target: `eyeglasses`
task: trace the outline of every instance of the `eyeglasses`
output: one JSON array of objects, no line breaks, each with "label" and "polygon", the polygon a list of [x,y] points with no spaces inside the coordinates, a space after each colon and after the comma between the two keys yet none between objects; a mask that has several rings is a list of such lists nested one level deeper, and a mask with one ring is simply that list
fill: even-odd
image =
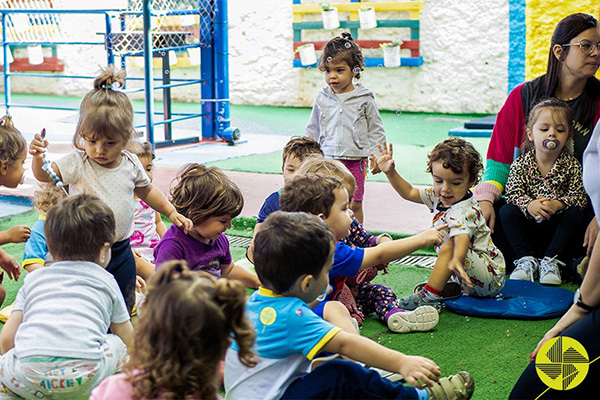
[{"label": "eyeglasses", "polygon": [[564,44],[560,46],[566,47],[571,46],[579,46],[582,52],[583,53],[587,55],[591,54],[594,50],[595,47],[600,53],[600,43],[595,44],[592,42],[588,40],[581,40],[580,42],[576,43],[568,44]]}]

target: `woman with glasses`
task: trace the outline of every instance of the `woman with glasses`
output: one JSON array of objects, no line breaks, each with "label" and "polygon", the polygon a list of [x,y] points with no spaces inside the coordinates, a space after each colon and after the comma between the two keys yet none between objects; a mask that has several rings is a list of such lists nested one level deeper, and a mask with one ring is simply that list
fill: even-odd
[{"label": "woman with glasses", "polygon": [[[520,148],[525,136],[526,121],[533,106],[543,98],[554,97],[566,102],[572,111],[574,132],[573,139],[569,146],[576,159],[581,162],[584,151],[590,139],[593,128],[600,117],[600,82],[594,76],[600,65],[600,35],[598,31],[598,22],[592,15],[580,13],[567,16],[558,23],[552,35],[546,74],[518,86],[511,91],[504,105],[498,114],[488,150],[485,171],[482,181],[475,189],[474,194],[493,233],[493,241],[505,255],[507,268],[511,269],[515,256],[505,236],[498,217],[499,208],[505,204],[502,196],[509,173],[511,163],[521,154]],[[573,257],[581,257],[590,254],[599,229],[591,205],[587,210],[586,222],[579,235],[573,238],[570,247],[574,249]],[[539,246],[545,248],[542,242]]]}]

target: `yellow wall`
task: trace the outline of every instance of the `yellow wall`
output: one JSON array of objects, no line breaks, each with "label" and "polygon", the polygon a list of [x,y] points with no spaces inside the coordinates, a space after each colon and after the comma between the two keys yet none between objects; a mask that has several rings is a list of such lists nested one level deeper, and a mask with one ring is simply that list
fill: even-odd
[{"label": "yellow wall", "polygon": [[570,14],[578,12],[582,12],[591,14],[598,18],[600,5],[600,1],[596,0],[526,0],[526,61],[525,70],[526,80],[530,80],[545,73],[547,65],[551,36],[555,26],[561,19]]}]

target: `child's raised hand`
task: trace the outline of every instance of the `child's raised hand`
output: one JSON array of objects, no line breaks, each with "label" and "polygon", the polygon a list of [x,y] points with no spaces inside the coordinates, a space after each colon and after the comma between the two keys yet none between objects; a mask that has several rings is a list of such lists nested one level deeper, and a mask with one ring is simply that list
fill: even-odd
[{"label": "child's raised hand", "polygon": [[182,215],[176,211],[173,211],[169,216],[169,220],[174,224],[179,227],[183,228],[185,233],[187,234],[193,227],[193,222],[189,219]]},{"label": "child's raised hand", "polygon": [[18,263],[15,258],[4,251],[4,250],[0,249],[0,266],[8,275],[12,279],[16,281],[18,280],[21,273],[21,269]]},{"label": "child's raised hand", "polygon": [[34,157],[42,157],[44,152],[45,147],[47,147],[49,143],[44,137],[45,135],[45,128],[41,134],[36,134],[33,139],[29,146],[29,153]]},{"label": "child's raised hand", "polygon": [[405,355],[398,372],[400,372],[406,381],[406,382],[415,387],[420,388],[424,387],[419,383],[422,382],[428,386],[432,385],[439,380],[440,374],[440,368],[431,360],[424,357]]},{"label": "child's raised hand", "polygon": [[[379,169],[386,174],[392,172],[395,168],[395,163],[392,157],[393,155],[393,151],[392,144],[384,141],[383,144],[378,144],[378,149],[380,156],[376,160]],[[372,154],[371,155],[372,157],[376,157]]]},{"label": "child's raised hand", "polygon": [[380,173],[381,171],[377,162],[377,158],[372,152],[370,155],[370,170],[373,175]]},{"label": "child's raised hand", "polygon": [[548,201],[548,198],[539,198],[530,202],[527,206],[527,210],[534,219],[539,222],[549,219],[552,214],[555,214],[549,206],[544,204],[544,202]]},{"label": "child's raised hand", "polygon": [[25,225],[20,225],[12,228],[7,231],[8,237],[10,243],[21,243],[25,242],[29,239],[31,231],[29,227]]}]

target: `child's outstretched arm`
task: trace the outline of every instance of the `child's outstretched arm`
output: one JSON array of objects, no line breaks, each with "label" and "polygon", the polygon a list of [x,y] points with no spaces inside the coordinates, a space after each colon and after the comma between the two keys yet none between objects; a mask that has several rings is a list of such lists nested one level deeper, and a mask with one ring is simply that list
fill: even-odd
[{"label": "child's outstretched arm", "polygon": [[[422,204],[423,202],[419,193],[419,190],[415,188],[408,182],[399,175],[395,168],[395,163],[392,156],[393,152],[392,144],[390,142],[388,148],[388,144],[385,140],[382,145],[378,143],[378,148],[380,156],[376,159],[377,167],[383,172],[384,172],[388,180],[392,186],[400,196],[406,200]],[[370,155],[375,158],[374,154]]]},{"label": "child's outstretched arm", "polygon": [[251,273],[242,267],[233,263],[227,266],[222,268],[221,273],[221,277],[229,279],[236,279],[242,282],[246,287],[251,288],[258,288],[261,284],[256,274]]},{"label": "child's outstretched arm", "polygon": [[177,212],[175,208],[157,188],[151,184],[141,187],[136,187],[134,191],[135,195],[137,196],[153,209],[164,215],[166,215],[173,224],[184,229],[185,233],[188,233],[193,227],[192,221],[184,216]]},{"label": "child's outstretched arm", "polygon": [[29,238],[31,233],[31,229],[26,225],[18,225],[6,231],[0,231],[0,245],[11,243],[21,243],[26,242]]},{"label": "child's outstretched arm", "polygon": [[155,219],[156,231],[160,238],[162,238],[166,232],[167,228],[160,215],[160,213],[156,212]]},{"label": "child's outstretched arm", "polygon": [[400,373],[408,383],[415,387],[422,388],[421,381],[429,386],[438,381],[440,374],[440,369],[433,361],[424,357],[416,356],[410,356],[384,347],[367,338],[362,336],[340,331],[323,347],[323,350],[334,353],[346,356],[353,360],[359,361],[368,365],[386,370]]},{"label": "child's outstretched arm", "polygon": [[2,354],[6,354],[10,349],[14,348],[14,339],[17,331],[19,327],[23,320],[23,311],[13,311],[10,315],[1,332],[0,333],[0,350]]},{"label": "child's outstretched arm", "polygon": [[455,274],[459,277],[461,281],[465,282],[469,287],[474,287],[469,277],[464,269],[464,263],[467,252],[469,248],[470,242],[470,237],[467,233],[454,236],[449,240],[453,242],[453,248],[452,257],[448,264],[448,270]]},{"label": "child's outstretched arm", "polygon": [[389,242],[381,243],[377,246],[364,249],[364,255],[360,269],[372,267],[380,264],[387,263],[407,255],[419,249],[434,245],[438,245],[442,243],[442,236],[440,231],[446,229],[448,225],[441,225],[434,228],[429,229],[416,235],[407,238],[394,240]]},{"label": "child's outstretched arm", "polygon": [[111,332],[119,337],[124,343],[127,347],[129,352],[133,345],[134,339],[134,333],[133,326],[129,320],[122,323],[111,323],[110,328]]}]

